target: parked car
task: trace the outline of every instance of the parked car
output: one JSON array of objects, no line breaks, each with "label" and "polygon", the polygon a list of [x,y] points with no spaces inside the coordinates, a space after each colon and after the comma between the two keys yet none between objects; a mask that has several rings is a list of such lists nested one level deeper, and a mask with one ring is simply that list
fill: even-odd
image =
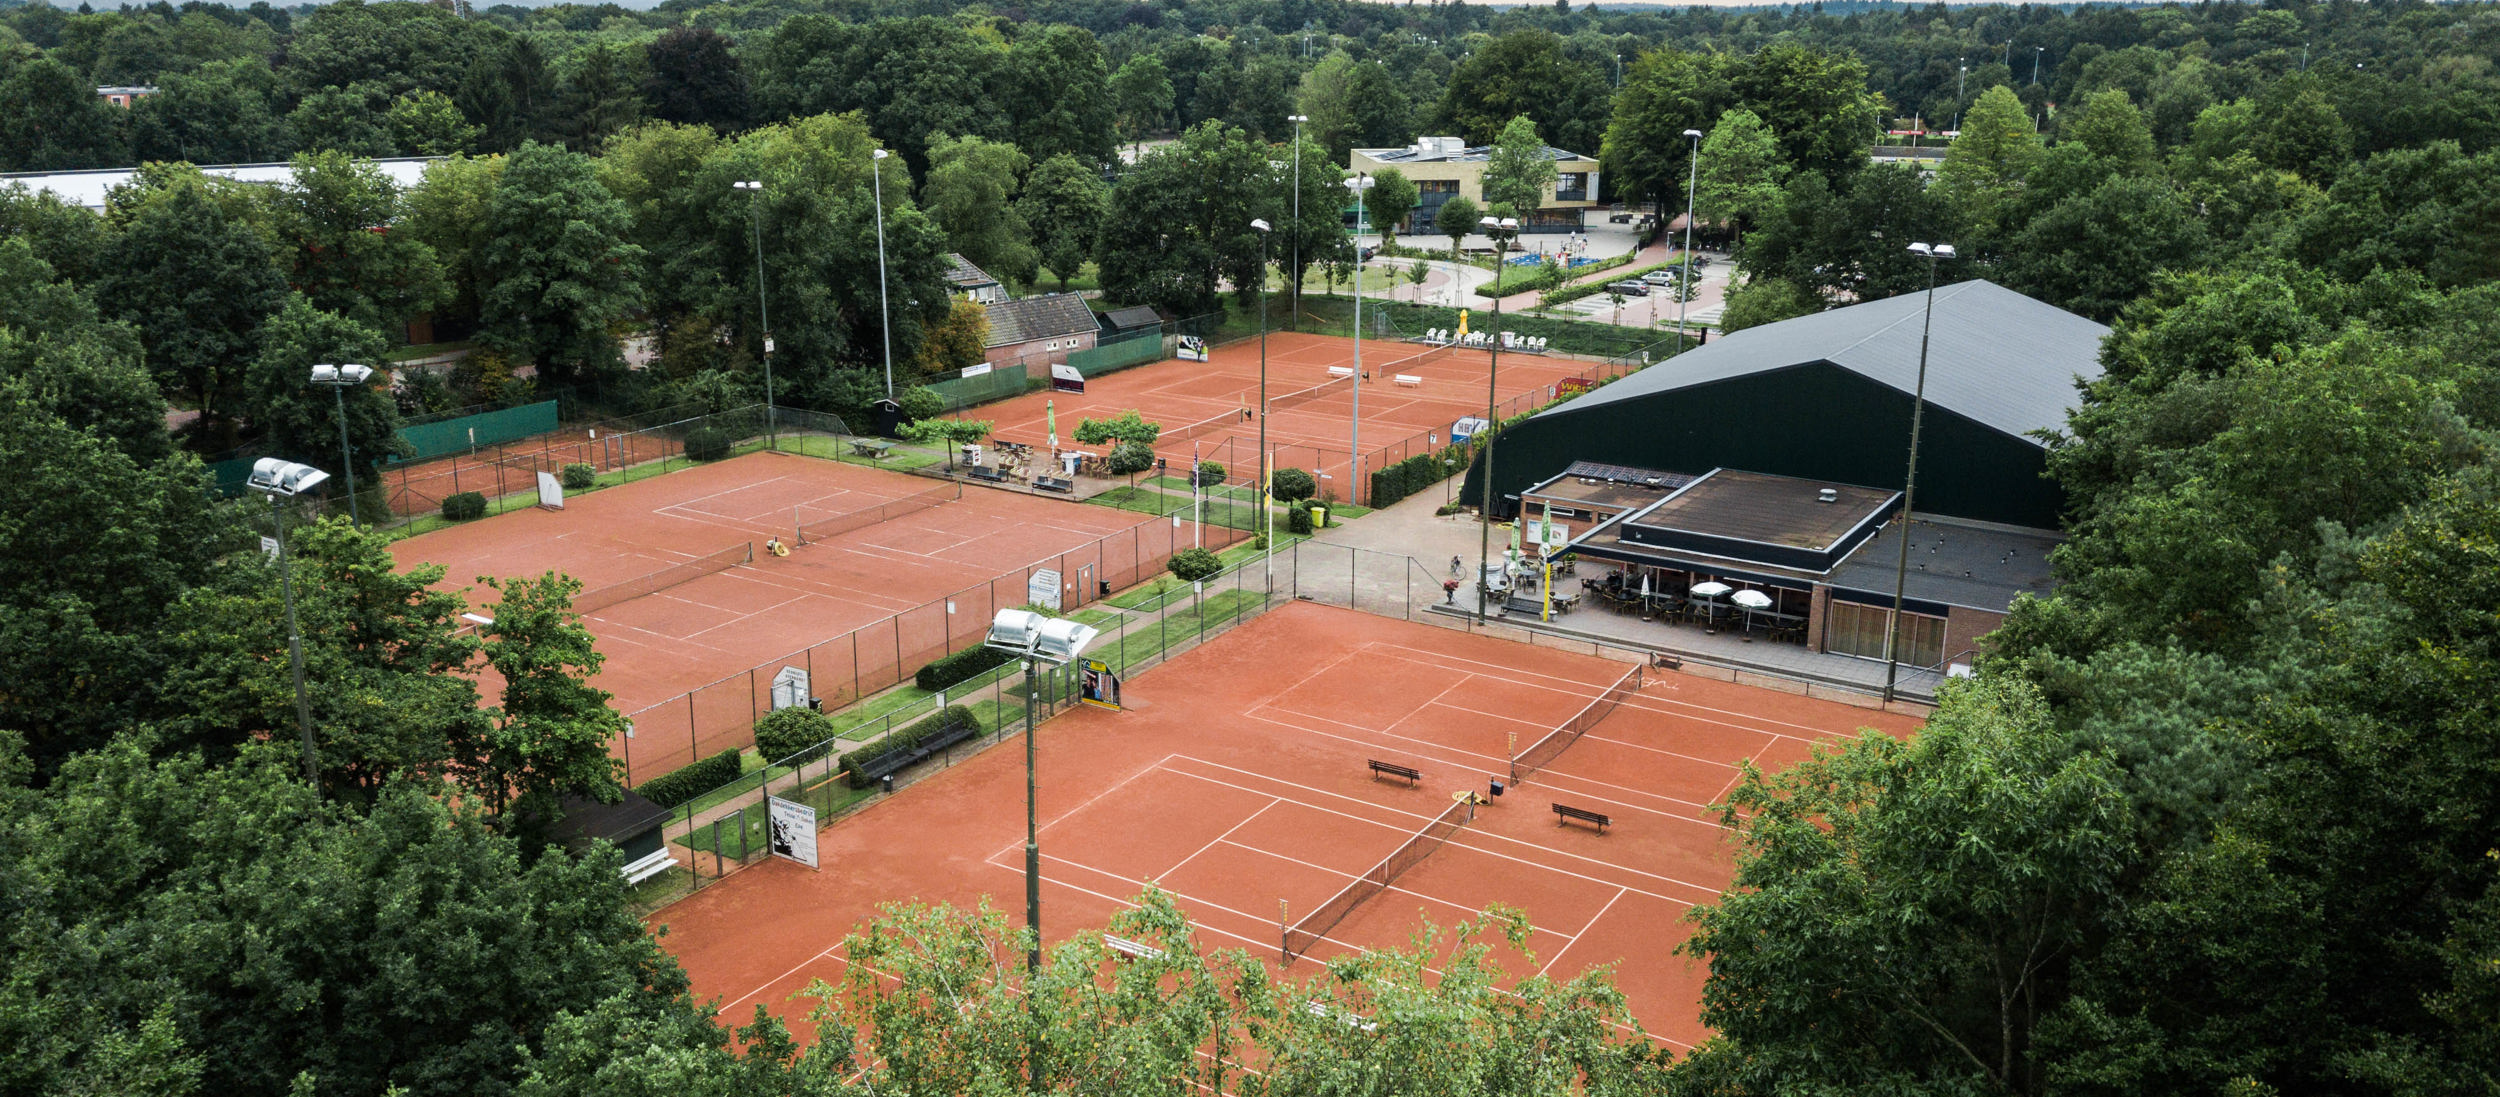
[{"label": "parked car", "polygon": [[1671,286],[1681,279],[1679,272],[1673,269],[1662,269],[1642,275],[1640,280],[1658,286]]},{"label": "parked car", "polygon": [[1609,293],[1618,294],[1626,296],[1647,296],[1651,292],[1652,286],[1645,282],[1634,280],[1612,283],[1607,288]]}]

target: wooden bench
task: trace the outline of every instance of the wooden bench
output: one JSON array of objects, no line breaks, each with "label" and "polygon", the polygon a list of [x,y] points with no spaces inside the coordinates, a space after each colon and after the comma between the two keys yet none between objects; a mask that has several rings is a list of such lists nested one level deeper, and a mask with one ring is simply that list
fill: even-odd
[{"label": "wooden bench", "polygon": [[1368,760],[1369,770],[1376,775],[1386,775],[1405,779],[1410,783],[1410,787],[1420,782],[1421,773],[1417,768],[1376,760]]},{"label": "wooden bench", "polygon": [[1101,937],[1106,947],[1128,959],[1134,960],[1145,959],[1160,959],[1164,957],[1164,951],[1142,943],[1114,936],[1106,933]]},{"label": "wooden bench", "polygon": [[866,787],[934,756],[955,745],[973,737],[975,730],[974,726],[958,724],[930,737],[908,751],[891,752],[870,760],[858,769],[857,787]]},{"label": "wooden bench", "polygon": [[989,482],[1000,483],[1007,483],[1008,477],[1004,470],[992,467],[975,465],[968,468],[967,474],[972,478]]},{"label": "wooden bench", "polygon": [[621,867],[620,871],[629,886],[638,885],[679,865],[677,859],[664,847]]},{"label": "wooden bench", "polygon": [[1604,814],[1558,803],[1554,803],[1551,810],[1558,815],[1558,825],[1564,825],[1573,820],[1594,824],[1602,835],[1610,824],[1610,818]]},{"label": "wooden bench", "polygon": [[892,449],[892,443],[885,441],[861,441],[852,441],[851,448],[855,454],[881,460]]},{"label": "wooden bench", "polygon": [[1032,482],[1036,490],[1049,491],[1072,495],[1075,488],[1073,481],[1063,478],[1044,476],[1036,476]]},{"label": "wooden bench", "polygon": [[1411,388],[1424,383],[1424,379],[1411,373],[1392,374],[1391,379],[1402,385]]}]

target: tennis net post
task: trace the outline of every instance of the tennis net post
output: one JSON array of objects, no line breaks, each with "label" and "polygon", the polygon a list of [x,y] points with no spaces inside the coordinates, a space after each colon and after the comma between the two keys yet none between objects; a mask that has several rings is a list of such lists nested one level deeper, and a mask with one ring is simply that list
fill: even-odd
[{"label": "tennis net post", "polygon": [[1418,833],[1309,914],[1282,930],[1282,962],[1288,966],[1305,954],[1350,913],[1367,900],[1387,889],[1400,875],[1417,865],[1474,817],[1474,800],[1470,798],[1455,801]]},{"label": "tennis net post", "polygon": [[1511,760],[1510,781],[1515,787],[1549,764],[1579,738],[1613,712],[1623,700],[1640,689],[1644,679],[1642,666],[1636,664],[1624,676],[1557,728]]}]

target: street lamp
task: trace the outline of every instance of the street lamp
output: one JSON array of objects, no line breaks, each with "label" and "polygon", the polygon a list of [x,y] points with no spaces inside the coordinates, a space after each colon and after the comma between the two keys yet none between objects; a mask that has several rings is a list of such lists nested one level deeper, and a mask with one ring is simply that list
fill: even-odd
[{"label": "street lamp", "polygon": [[1959,72],[1957,79],[1957,96],[1954,131],[1958,134],[1961,129],[1961,124],[1965,103],[1966,80],[1969,69],[1966,58],[1958,58]]},{"label": "street lamp", "polygon": [[347,388],[364,385],[374,372],[370,367],[358,364],[318,364],[312,367],[311,383],[332,387],[338,411],[343,463],[347,476],[349,509],[352,526],[360,527],[357,512],[357,496],[349,438],[347,414],[344,405],[344,392]]},{"label": "street lamp", "polygon": [[1302,126],[1309,121],[1308,116],[1298,115],[1288,116],[1295,126],[1293,172],[1292,223],[1295,229],[1292,240],[1294,268],[1297,278],[1293,293],[1294,328],[1298,331],[1300,301],[1299,300],[1303,269],[1299,261],[1299,244],[1302,227],[1299,211],[1300,185],[1300,153],[1302,145]]},{"label": "street lamp", "polygon": [[1923,417],[1923,394],[1933,313],[1933,298],[1939,261],[1957,258],[1954,247],[1948,244],[1911,243],[1909,253],[1927,259],[1931,265],[1916,383],[1896,573],[1896,590],[1886,647],[1887,671],[1883,700],[1888,703],[1893,700],[1900,658],[1908,551],[1918,454]]},{"label": "street lamp", "polygon": [[1615,86],[1619,89],[1622,83],[1621,55],[1618,53],[1614,55],[1615,69]]},{"label": "street lamp", "polygon": [[1036,667],[1043,662],[1059,668],[1075,660],[1098,635],[1097,629],[1072,620],[1052,618],[1025,609],[998,610],[985,640],[985,646],[1021,658],[1025,671],[1027,802],[1026,882],[1028,927],[1033,935],[1028,948],[1028,971],[1037,972],[1041,961],[1040,875],[1036,798]]},{"label": "street lamp", "polygon": [[1365,192],[1377,183],[1367,172],[1357,172],[1354,178],[1345,180],[1345,185],[1353,192],[1357,202],[1357,218],[1354,243],[1358,258],[1355,265],[1353,321],[1354,325],[1353,346],[1353,408],[1350,444],[1349,480],[1346,499],[1350,503],[1359,503],[1362,483],[1360,453],[1360,396],[1363,379],[1361,356],[1361,312],[1363,264],[1360,239],[1367,222]]},{"label": "street lamp", "polygon": [[872,153],[872,178],[875,186],[876,218],[879,265],[881,326],[883,331],[886,398],[890,400],[894,397],[891,343],[891,327],[887,293],[887,272],[884,233],[884,212],[881,183],[881,162],[891,154],[885,149],[874,149]]},{"label": "street lamp", "polygon": [[1703,134],[1698,129],[1688,129],[1683,132],[1690,142],[1691,155],[1688,159],[1688,204],[1683,255],[1683,271],[1678,290],[1679,353],[1691,339],[1685,321],[1689,301],[1694,294],[1692,283],[1692,237],[1696,213],[1698,150]]},{"label": "street lamp", "polygon": [[1258,450],[1259,479],[1257,493],[1265,543],[1263,556],[1264,596],[1272,595],[1274,588],[1272,570],[1273,548],[1272,471],[1269,467],[1270,457],[1267,434],[1268,424],[1267,336],[1268,318],[1265,296],[1268,242],[1273,229],[1265,219],[1253,219],[1249,226],[1259,233],[1261,256],[1258,293],[1260,329],[1259,410]]},{"label": "street lamp", "polygon": [[[1484,568],[1489,563],[1491,518],[1495,490],[1493,485],[1494,459],[1492,442],[1489,438],[1484,445],[1484,485],[1480,500],[1480,554],[1477,581],[1479,622],[1485,621],[1487,614]],[[1485,426],[1477,433],[1490,436],[1497,421],[1498,334],[1502,298],[1497,294],[1493,299],[1493,326],[1496,336],[1489,342],[1488,401]],[[1495,218],[1487,216],[1481,219],[1480,227],[1495,245],[1497,278],[1506,265],[1506,255],[1519,230],[1517,218]]]},{"label": "street lamp", "polygon": [[2035,46],[2035,67],[2030,83],[2035,86],[2038,84],[2041,58],[2045,51],[2045,46]]},{"label": "street lamp", "polygon": [[314,467],[276,458],[264,458],[256,461],[246,483],[249,489],[268,497],[276,526],[278,553],[287,618],[290,663],[306,778],[319,793],[317,757],[305,681],[301,640],[291,583],[291,567],[286,548],[284,514],[279,502],[316,489],[327,482],[328,474]]},{"label": "street lamp", "polygon": [[732,188],[747,192],[751,198],[750,209],[754,235],[760,327],[762,335],[762,359],[765,383],[765,403],[767,410],[768,448],[776,449],[774,389],[770,361],[774,343],[769,328],[769,315],[766,300],[765,271],[760,238],[760,204],[763,185],[760,181],[736,181]]}]

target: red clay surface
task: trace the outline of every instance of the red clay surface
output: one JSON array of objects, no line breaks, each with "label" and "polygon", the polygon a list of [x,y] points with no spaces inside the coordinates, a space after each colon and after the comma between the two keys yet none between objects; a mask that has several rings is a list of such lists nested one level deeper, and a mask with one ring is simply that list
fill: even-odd
[{"label": "red clay surface", "polygon": [[[1151,880],[1175,895],[1213,948],[1245,948],[1273,964],[1281,947],[1280,902],[1298,919],[1407,840],[1463,791],[1505,770],[1510,734],[1528,746],[1625,674],[1625,664],[1298,602],[1284,606],[1128,683],[1126,713],[1077,708],[1045,725],[1038,745],[1044,926],[1053,941],[1097,931]],[[1707,1036],[1697,1017],[1704,966],[1672,952],[1690,931],[1682,916],[1730,883],[1734,846],[1705,805],[1725,794],[1745,758],[1776,768],[1864,725],[1907,733],[1917,720],[1663,671],[1547,768],[1487,807],[1436,852],[1334,928],[1312,954],[1403,943],[1425,916],[1446,925],[1497,901],[1524,909],[1535,929],[1531,957],[1505,952],[1508,970],[1566,975],[1609,964],[1646,1031],[1679,1050]],[[792,1021],[805,1012],[792,998],[816,978],[840,979],[839,939],[886,902],[991,903],[1022,923],[1023,753],[1011,742],[912,785],[820,834],[821,872],[776,860],[745,870],[654,915],[650,923],[724,1018],[747,1017],[757,1001]],[[1610,814],[1608,833],[1556,825],[1555,800]],[[1426,775],[1418,787],[1369,775],[1371,757],[1414,766]]]},{"label": "red clay surface", "polygon": [[[887,685],[945,651],[977,641],[995,608],[1024,604],[1028,565],[1061,568],[1080,600],[1090,600],[1096,579],[1126,587],[1192,534],[1163,518],[1005,492],[966,487],[961,498],[771,556],[762,544],[769,537],[794,542],[794,521],[813,523],[946,486],[938,480],[767,451],[576,496],[560,511],[531,508],[422,535],[393,546],[402,567],[423,561],[447,564],[446,586],[468,586],[479,576],[534,576],[553,569],[582,580],[586,593],[752,542],[754,563],[698,578],[585,615],[607,662],[595,680],[638,725],[628,758],[637,781],[743,740],[759,702],[768,708],[773,662],[860,629],[841,651],[789,660],[809,667],[815,694],[832,706],[856,696],[855,682]],[[685,702],[686,693],[733,675],[738,679]],[[493,592],[475,589],[472,602],[490,599]]]},{"label": "red clay surface", "polygon": [[568,427],[559,431],[504,444],[481,447],[474,452],[387,468],[380,473],[394,514],[411,515],[438,511],[445,497],[468,490],[493,497],[535,489],[537,471],[558,472],[565,464],[587,464],[602,472],[659,459],[681,449],[683,444],[656,434]]},{"label": "red clay surface", "polygon": [[[1037,446],[1047,445],[1046,403],[1055,404],[1061,447],[1101,452],[1103,447],[1077,445],[1073,433],[1080,418],[1109,418],[1134,408],[1168,434],[1156,448],[1178,468],[1190,460],[1194,441],[1207,460],[1225,462],[1234,482],[1255,478],[1258,423],[1241,412],[1257,408],[1261,349],[1255,339],[1215,348],[1208,363],[1173,360],[1118,371],[1088,381],[1084,395],[1040,391],[961,413],[963,417],[993,419],[996,437]],[[1366,474],[1426,448],[1425,433],[1448,445],[1450,426],[1461,417],[1484,415],[1490,354],[1476,349],[1437,350],[1421,363],[1413,359],[1428,348],[1412,342],[1363,340],[1362,434]],[[1268,431],[1277,467],[1309,468],[1344,499],[1354,398],[1351,388],[1297,406],[1273,408]],[[1270,333],[1266,344],[1270,400],[1334,380],[1327,368],[1353,365],[1355,344],[1351,339],[1302,333]],[[1506,352],[1500,359],[1499,396],[1504,401],[1533,394],[1537,403],[1552,398],[1557,381],[1597,370],[1591,362]],[[1228,415],[1233,422],[1190,439],[1168,437],[1191,425]],[[1421,378],[1416,386],[1398,384],[1397,374]]]}]

